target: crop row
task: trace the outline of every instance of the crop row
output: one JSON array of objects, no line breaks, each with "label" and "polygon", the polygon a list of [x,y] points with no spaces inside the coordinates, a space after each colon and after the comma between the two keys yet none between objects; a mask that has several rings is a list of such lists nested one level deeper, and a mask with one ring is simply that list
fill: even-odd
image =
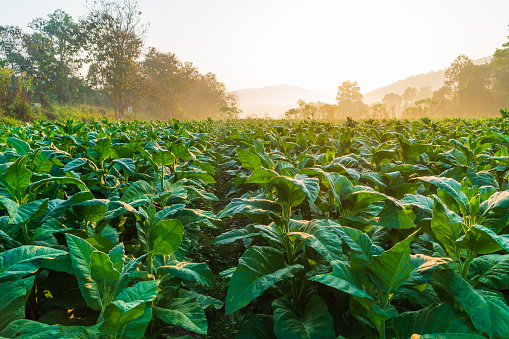
[{"label": "crop row", "polygon": [[[347,121],[335,124],[326,122],[246,121],[78,123],[70,120],[55,124],[43,122],[16,128],[3,128],[0,140],[0,206],[4,214],[0,218],[0,336],[92,337],[133,338],[195,333],[229,337],[234,333],[214,333],[210,320],[242,313],[248,319],[234,329],[238,338],[409,338],[413,335],[425,338],[509,338],[509,310],[506,291],[509,287],[509,236],[506,227],[509,222],[509,161],[506,119],[467,119],[402,121],[384,120]],[[227,267],[202,260],[215,248],[235,245],[242,251],[237,266]],[[226,284],[226,296],[220,299],[217,290]]]}]

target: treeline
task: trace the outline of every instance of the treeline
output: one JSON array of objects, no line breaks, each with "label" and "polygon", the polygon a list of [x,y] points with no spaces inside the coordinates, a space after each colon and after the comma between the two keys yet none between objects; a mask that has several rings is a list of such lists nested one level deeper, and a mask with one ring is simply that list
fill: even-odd
[{"label": "treeline", "polygon": [[415,118],[428,117],[432,118],[451,117],[475,117],[499,115],[499,110],[509,106],[509,41],[495,52],[490,62],[477,66],[468,56],[460,55],[453,61],[445,73],[445,80],[443,86],[436,91],[432,91],[430,86],[419,88],[409,87],[402,93],[389,93],[384,96],[381,102],[366,105],[362,100],[360,88],[357,82],[344,81],[338,88],[335,105],[319,102],[312,102],[298,101],[298,107],[286,111],[284,117],[291,118],[343,119],[347,117],[360,118]]},{"label": "treeline", "polygon": [[144,45],[144,37],[148,30],[148,25],[142,22],[140,8],[135,0],[100,0],[91,2],[87,15],[77,21],[62,10],[56,10],[45,18],[34,19],[28,26],[30,33],[16,26],[0,26],[0,109],[18,119],[29,120],[32,108],[38,106],[51,110],[52,105],[86,104],[113,108],[115,116],[122,119],[126,116],[165,119],[172,118],[193,119],[236,117],[240,112],[235,94],[227,91],[225,86],[213,73],[201,74],[192,63],[179,61],[175,54],[162,52],[152,47],[148,48]]}]

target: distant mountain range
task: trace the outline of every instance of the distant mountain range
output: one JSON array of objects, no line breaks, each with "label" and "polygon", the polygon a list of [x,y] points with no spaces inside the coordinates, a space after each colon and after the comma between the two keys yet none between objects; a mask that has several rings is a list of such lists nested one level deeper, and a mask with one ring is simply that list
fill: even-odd
[{"label": "distant mountain range", "polygon": [[[243,89],[237,91],[240,97],[240,108],[242,109],[244,117],[255,114],[261,117],[266,113],[272,117],[282,117],[285,111],[292,108],[297,107],[297,101],[301,99],[307,102],[318,102],[335,103],[335,93],[329,93],[311,90],[295,86],[281,84],[267,87],[251,89]],[[407,87],[415,87],[418,91],[421,87],[430,86],[433,92],[443,85],[445,77],[445,70],[433,71],[425,74],[414,75],[381,88],[365,93],[362,100],[367,104],[371,104],[377,102],[381,102],[383,97],[389,93],[395,93],[401,95]],[[472,61],[479,65],[490,61],[492,57],[486,57]]]}]

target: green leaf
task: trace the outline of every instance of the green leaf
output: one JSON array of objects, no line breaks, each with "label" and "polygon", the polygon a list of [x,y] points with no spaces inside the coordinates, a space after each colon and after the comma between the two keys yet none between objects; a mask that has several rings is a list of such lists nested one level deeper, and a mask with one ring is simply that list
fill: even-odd
[{"label": "green leaf", "polygon": [[262,167],[260,167],[255,170],[252,173],[246,181],[246,183],[266,184],[267,183],[273,178],[278,176],[280,175],[276,172],[270,169],[266,169]]},{"label": "green leaf", "polygon": [[236,339],[276,339],[273,328],[274,326],[273,316],[271,315],[258,314],[253,316],[247,321],[243,323],[237,334]]},{"label": "green leaf", "polygon": [[157,296],[158,292],[158,287],[161,280],[150,280],[148,281],[141,281],[132,286],[125,289],[119,294],[115,298],[115,300],[121,300],[127,303],[140,300],[144,302],[150,302],[154,300]]},{"label": "green leaf", "polygon": [[361,283],[357,281],[355,277],[352,273],[351,269],[348,263],[343,262],[339,260],[331,262],[333,269],[332,273],[317,275],[312,277],[308,280],[316,281],[356,297],[369,299],[373,300],[371,296],[363,289]]},{"label": "green leaf", "polygon": [[502,255],[494,254],[492,255],[486,255],[475,258],[471,263],[469,267],[469,275],[471,283],[476,282],[489,289],[504,290],[509,289],[509,255]]},{"label": "green leaf", "polygon": [[307,196],[309,203],[313,204],[317,197],[319,191],[320,191],[318,179],[303,177],[298,175],[294,178],[283,176],[274,177],[270,182],[275,188],[277,192],[277,197],[281,204],[288,204],[292,207],[299,205]]},{"label": "green leaf", "polygon": [[102,159],[106,159],[110,157],[110,156],[114,154],[114,152],[111,146],[111,139],[108,137],[104,137],[97,140],[94,147],[94,150],[98,152]]},{"label": "green leaf", "polygon": [[286,236],[294,238],[303,241],[305,245],[313,248],[324,258],[329,261],[342,258],[342,242],[334,228],[336,226],[340,225],[336,223],[328,220],[317,220],[308,223],[298,232],[289,232]]},{"label": "green leaf", "polygon": [[174,253],[179,247],[184,233],[184,229],[181,222],[178,220],[172,219],[167,220],[163,220],[157,223],[150,231],[150,240],[152,244],[152,251],[156,254],[170,255]]},{"label": "green leaf", "polygon": [[107,306],[104,312],[104,322],[101,326],[99,330],[103,335],[113,336],[116,337],[118,332],[121,331],[124,326],[143,314],[145,307],[145,303],[140,301],[126,302],[119,300],[115,300]]},{"label": "green leaf", "polygon": [[509,338],[509,308],[501,296],[495,293],[481,290],[476,290],[457,273],[451,269],[447,269],[442,272],[443,277],[450,287],[460,305],[469,316],[474,326],[478,331],[487,333],[490,338]]},{"label": "green leaf", "polygon": [[49,325],[36,321],[24,319],[16,320],[9,324],[4,330],[0,332],[0,336],[3,338],[15,338],[17,337],[27,339],[54,338],[71,339],[71,338],[75,339],[79,338],[83,339],[94,338],[100,336],[95,327],[75,326]]},{"label": "green leaf", "polygon": [[0,281],[16,279],[35,272],[40,266],[43,259],[53,259],[61,255],[66,255],[67,252],[60,250],[47,247],[26,245],[15,248],[0,253]]},{"label": "green leaf", "polygon": [[252,246],[247,249],[239,260],[239,263],[230,281],[226,299],[226,314],[230,314],[246,306],[253,300],[274,284],[282,280],[288,279],[294,276],[304,266],[298,265],[286,266],[285,260],[282,253],[278,250],[267,247]]},{"label": "green leaf", "polygon": [[119,158],[121,159],[116,159],[111,162],[121,167],[124,171],[124,173],[128,174],[128,175],[132,176],[136,174],[136,166],[132,158]]},{"label": "green leaf", "polygon": [[23,155],[7,168],[1,176],[10,187],[20,192],[24,190],[29,186],[32,173],[31,171],[27,169],[25,165],[27,161],[27,155]]},{"label": "green leaf", "polygon": [[249,216],[252,215],[266,215],[276,217],[278,217],[282,212],[281,206],[277,203],[269,200],[259,199],[244,199],[234,198],[217,216],[219,219],[223,218],[227,216],[234,216],[238,214]]},{"label": "green leaf", "polygon": [[127,189],[122,196],[120,200],[126,203],[130,204],[136,201],[150,201],[155,194],[155,190],[150,184],[143,180],[139,180],[131,184]]},{"label": "green leaf", "polygon": [[16,320],[25,318],[25,307],[24,296],[28,293],[22,279],[17,279],[17,280],[1,282],[0,285],[0,306],[0,332],[12,322]]},{"label": "green leaf", "polygon": [[194,178],[199,179],[205,183],[214,183],[216,182],[214,178],[208,173],[204,171],[195,169],[197,170],[189,171],[178,171],[176,174],[177,180],[180,180],[186,178]]},{"label": "green leaf", "polygon": [[509,235],[498,235],[491,230],[481,225],[472,225],[467,231],[464,236],[460,237],[456,242],[458,247],[469,249],[477,253],[484,254],[490,254],[503,249],[509,253]]},{"label": "green leaf", "polygon": [[462,218],[451,211],[441,202],[437,196],[434,196],[433,216],[432,218],[431,227],[436,237],[450,256],[457,259],[456,256],[456,241],[461,237],[463,230],[461,226]]},{"label": "green leaf", "polygon": [[162,303],[158,303],[157,306],[153,306],[153,311],[155,316],[170,325],[180,326],[190,331],[196,332],[200,334],[207,334],[207,329],[208,329],[206,317],[201,305],[196,298],[171,298],[170,302]]},{"label": "green leaf", "polygon": [[274,332],[277,338],[281,339],[306,338],[312,339],[327,338],[334,338],[335,334],[332,317],[329,312],[326,303],[316,294],[312,296],[302,312],[302,316],[298,316],[293,310],[291,305],[286,299],[277,299],[272,303],[274,316]]},{"label": "green leaf", "polygon": [[494,228],[495,233],[499,233],[503,228],[505,228],[509,220],[509,191],[503,191],[501,192],[497,192],[492,195],[485,201],[481,204],[480,209],[481,217],[478,222],[478,223],[483,225],[489,228]]},{"label": "green leaf", "polygon": [[373,245],[368,235],[358,230],[348,227],[335,227],[334,229],[344,241],[350,247],[351,251],[351,261],[352,269],[361,269],[365,267],[372,261],[373,253]]},{"label": "green leaf", "polygon": [[96,251],[91,254],[90,270],[92,279],[98,283],[101,283],[104,288],[116,285],[120,276],[120,272],[115,269],[109,257],[103,252]]},{"label": "green leaf", "polygon": [[231,243],[237,240],[242,239],[254,237],[258,235],[258,231],[255,226],[251,224],[241,229],[233,229],[230,231],[221,234],[214,239],[211,243],[218,244],[226,244]]},{"label": "green leaf", "polygon": [[378,225],[390,228],[399,229],[406,229],[415,227],[415,225],[406,212],[404,208],[400,205],[392,201],[386,201],[385,207],[380,211],[374,219]]},{"label": "green leaf", "polygon": [[410,252],[411,254],[410,244],[418,231],[417,231],[402,241],[393,246],[390,250],[386,251],[378,256],[374,256],[372,261],[368,266],[369,274],[374,285],[380,290],[384,292],[389,296],[393,294],[403,282],[409,278],[414,268],[410,265],[411,261]]},{"label": "green leaf", "polygon": [[45,185],[54,183],[61,184],[74,184],[78,186],[82,191],[88,191],[88,189],[84,182],[78,179],[70,177],[53,177],[49,178],[43,179],[31,184],[29,187],[29,191],[35,192],[40,188]]},{"label": "green leaf", "polygon": [[44,214],[48,206],[48,199],[37,200],[26,204],[20,205],[9,199],[4,197],[0,197],[0,202],[4,205],[7,210],[9,214],[9,224],[21,224],[26,223],[33,219],[37,218]]},{"label": "green leaf", "polygon": [[67,173],[67,172],[74,171],[82,167],[87,164],[90,160],[89,160],[85,158],[78,158],[74,159],[65,165],[63,170]]},{"label": "green leaf", "polygon": [[471,322],[469,317],[464,313],[457,310],[449,304],[444,303],[437,305],[432,305],[418,311],[405,312],[396,316],[392,320],[393,327],[399,338],[409,338],[414,334],[424,335],[425,334],[459,333],[464,334],[480,334],[475,329]]},{"label": "green leaf", "polygon": [[84,216],[86,223],[92,222],[96,222],[102,219],[103,215],[108,210],[109,200],[103,199],[92,199],[94,200],[89,200],[74,204],[72,206],[74,213],[80,216]]},{"label": "green leaf", "polygon": [[12,138],[7,138],[8,143],[13,147],[20,156],[26,155],[26,154],[31,152],[32,151],[30,145],[26,142],[17,138],[14,138],[10,137]]},{"label": "green leaf", "polygon": [[66,234],[66,239],[70,254],[73,267],[75,271],[81,293],[87,304],[91,308],[97,310],[101,309],[101,297],[97,283],[92,279],[90,265],[92,260],[91,257],[92,253],[96,251],[94,247],[84,240],[71,234]]},{"label": "green leaf", "polygon": [[171,265],[158,267],[158,271],[159,270],[166,272],[178,278],[195,283],[208,287],[214,287],[216,283],[213,272],[208,268],[206,263],[175,262],[174,261]]},{"label": "green leaf", "polygon": [[244,168],[249,169],[247,170],[255,171],[257,168],[262,167],[262,160],[259,156],[259,155],[252,153],[241,148],[237,149],[237,155],[239,160]]},{"label": "green leaf", "polygon": [[451,178],[442,177],[426,176],[421,177],[414,178],[417,180],[422,180],[432,184],[441,189],[453,197],[458,204],[463,215],[466,215],[467,207],[469,203],[468,199],[461,189],[461,184],[455,180]]}]

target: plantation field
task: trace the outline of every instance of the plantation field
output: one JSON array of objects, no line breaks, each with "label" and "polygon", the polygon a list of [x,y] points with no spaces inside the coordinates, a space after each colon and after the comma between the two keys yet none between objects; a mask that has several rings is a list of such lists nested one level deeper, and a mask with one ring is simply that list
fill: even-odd
[{"label": "plantation field", "polygon": [[19,127],[0,127],[0,337],[41,338],[280,338],[509,338],[509,190],[509,118],[488,119],[350,120],[337,122],[260,120],[135,122],[79,122],[69,119],[59,123],[41,122]]}]

